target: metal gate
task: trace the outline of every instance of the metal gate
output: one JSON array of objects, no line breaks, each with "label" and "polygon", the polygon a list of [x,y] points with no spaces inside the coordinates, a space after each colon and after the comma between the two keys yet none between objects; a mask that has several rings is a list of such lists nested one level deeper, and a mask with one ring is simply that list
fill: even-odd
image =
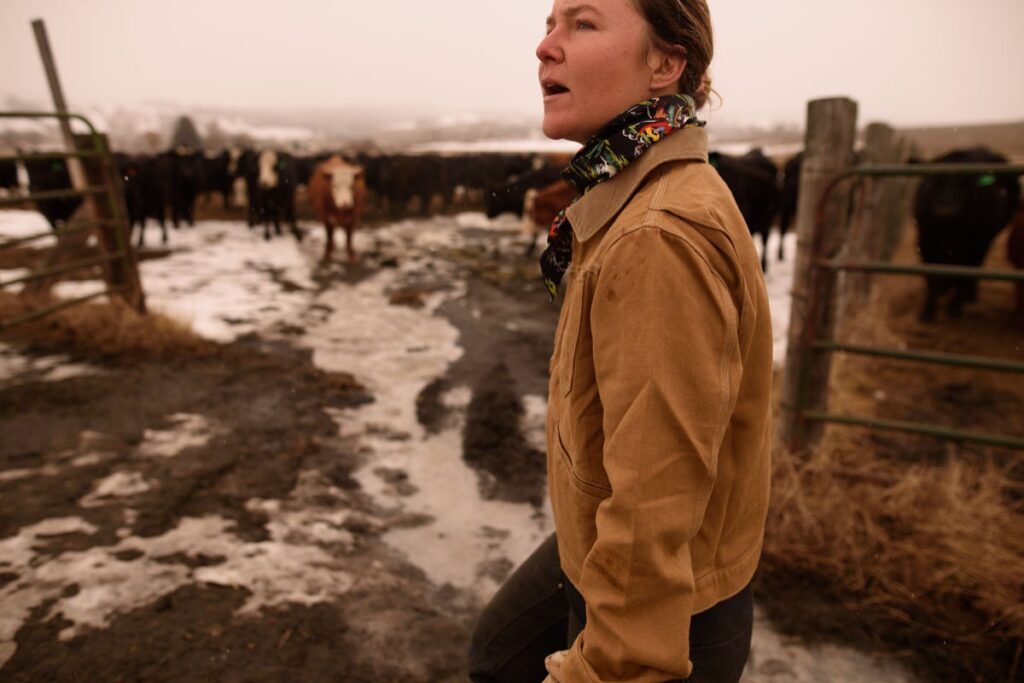
[{"label": "metal gate", "polygon": [[0,112],[0,118],[55,119],[73,119],[85,124],[89,134],[75,136],[76,151],[0,156],[0,161],[52,160],[72,158],[82,159],[88,186],[80,190],[68,189],[38,192],[18,196],[0,197],[0,208],[37,200],[82,197],[93,205],[93,218],[68,223],[63,228],[0,242],[0,251],[38,241],[53,236],[58,239],[54,252],[55,258],[68,238],[74,236],[87,239],[89,234],[95,235],[98,254],[64,263],[50,263],[24,276],[0,282],[0,289],[52,279],[71,272],[102,266],[104,270],[105,290],[41,306],[16,317],[0,320],[0,330],[43,317],[55,312],[102,296],[117,297],[140,313],[146,313],[145,302],[134,253],[129,241],[129,228],[119,172],[109,151],[106,140],[84,116],[70,113],[22,112]]},{"label": "metal gate", "polygon": [[1024,271],[1001,271],[978,268],[935,265],[907,265],[868,260],[861,261],[831,258],[825,252],[826,209],[831,195],[845,182],[857,178],[947,175],[1024,175],[1024,165],[960,164],[930,164],[926,165],[877,165],[857,167],[837,175],[827,186],[818,202],[811,248],[809,302],[800,339],[797,400],[792,409],[793,422],[788,445],[795,452],[807,445],[807,430],[812,423],[830,423],[861,426],[926,435],[954,441],[979,443],[1024,450],[1024,437],[959,430],[932,423],[914,422],[832,413],[808,399],[812,393],[827,398],[827,377],[818,380],[826,383],[818,392],[812,392],[812,362],[816,354],[844,353],[874,356],[909,362],[933,364],[1011,373],[1024,373],[1024,363],[1005,359],[878,347],[836,341],[827,330],[822,330],[833,306],[837,275],[844,271],[896,275],[932,275],[954,278],[968,278],[1024,282]]}]

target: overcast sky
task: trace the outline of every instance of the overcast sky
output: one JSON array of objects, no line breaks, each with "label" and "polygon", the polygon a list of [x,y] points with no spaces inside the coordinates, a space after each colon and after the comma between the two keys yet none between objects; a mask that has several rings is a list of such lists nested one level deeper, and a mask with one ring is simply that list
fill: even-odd
[{"label": "overcast sky", "polygon": [[[543,33],[550,0],[187,0],[0,0],[0,95],[50,101],[29,21],[45,19],[70,106],[157,101],[234,108],[296,108],[380,105],[381,116],[405,121],[412,116],[395,108],[449,113],[500,112],[541,116],[534,50]],[[724,103],[708,117],[724,123],[802,122],[807,99],[843,93],[860,102],[861,122],[884,119],[896,125],[1024,120],[1024,0],[710,0],[717,41],[712,73]]]}]

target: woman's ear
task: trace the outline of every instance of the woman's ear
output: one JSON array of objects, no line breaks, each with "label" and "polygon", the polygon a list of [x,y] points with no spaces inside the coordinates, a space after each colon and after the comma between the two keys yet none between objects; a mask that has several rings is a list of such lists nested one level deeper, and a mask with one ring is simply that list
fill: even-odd
[{"label": "woman's ear", "polygon": [[685,47],[676,46],[672,51],[666,52],[654,49],[648,59],[648,65],[652,70],[650,88],[653,93],[670,88],[674,92],[687,64]]}]

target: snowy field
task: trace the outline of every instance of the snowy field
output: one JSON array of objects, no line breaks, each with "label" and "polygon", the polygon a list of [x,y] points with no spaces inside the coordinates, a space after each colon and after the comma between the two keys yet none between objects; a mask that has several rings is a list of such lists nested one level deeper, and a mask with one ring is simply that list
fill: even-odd
[{"label": "snowy field", "polygon": [[[547,508],[482,498],[477,473],[464,462],[462,435],[471,386],[449,386],[439,400],[453,415],[438,431],[426,430],[417,418],[417,396],[463,356],[458,330],[441,309],[465,304],[468,291],[454,264],[439,255],[446,250],[477,249],[490,241],[507,254],[519,250],[518,220],[505,216],[492,221],[477,213],[400,222],[357,234],[357,251],[394,256],[396,267],[382,268],[363,278],[324,281],[316,265],[323,247],[320,231],[308,223],[306,241],[280,238],[267,242],[238,222],[206,221],[191,229],[172,232],[170,257],[143,261],[140,269],[149,307],[184,321],[213,341],[228,342],[246,335],[282,340],[311,352],[314,365],[326,371],[351,373],[375,397],[372,403],[330,412],[341,437],[355,442],[368,460],[354,476],[378,507],[426,522],[387,530],[382,539],[439,586],[446,584],[484,602],[501,583],[482,567],[518,565],[553,528]],[[61,637],[71,637],[86,627],[102,628],[110,614],[146,605],[186,580],[247,587],[252,593],[242,613],[290,601],[306,603],[339,599],[356,580],[337,559],[324,555],[324,543],[351,543],[342,527],[346,512],[302,509],[320,482],[310,471],[286,502],[253,499],[250,505],[267,509],[271,538],[258,543],[244,542],[227,533],[222,518],[187,518],[174,531],[154,539],[123,538],[116,547],[48,557],[34,552],[35,539],[58,532],[92,533],[86,521],[75,517],[54,518],[0,541],[5,567],[32,572],[33,581],[0,585],[0,666],[15,653],[14,637],[30,611],[46,600],[56,600],[49,612],[70,622]],[[758,610],[751,658],[745,679],[748,683],[912,681],[902,669],[852,650],[831,646],[810,647],[777,634]],[[0,346],[0,382],[55,381],[100,369],[68,363],[66,358],[26,356]],[[776,364],[784,359],[795,236],[787,237],[785,262],[773,260],[778,250],[773,234],[767,282],[773,316]],[[185,414],[165,431],[150,431],[137,449],[145,458],[173,457],[176,450],[214,435],[220,427],[201,416]],[[187,574],[157,563],[129,565],[110,561],[114,553],[132,551],[151,557],[181,550],[227,557],[227,562]],[[139,474],[124,473],[101,481],[80,504],[84,507],[106,498],[134,495],[149,485]],[[544,397],[527,395],[521,429],[529,443],[542,450]],[[0,211],[0,240],[47,227],[34,213]],[[397,288],[419,280],[449,283],[424,293],[422,307],[390,305],[389,297]],[[60,581],[88,571],[94,576],[89,589],[60,598]],[[94,284],[61,284],[61,295],[82,293]],[[404,491],[380,472],[403,472]],[[19,271],[0,271],[0,281],[18,276]],[[3,477],[28,476],[7,470]]]}]

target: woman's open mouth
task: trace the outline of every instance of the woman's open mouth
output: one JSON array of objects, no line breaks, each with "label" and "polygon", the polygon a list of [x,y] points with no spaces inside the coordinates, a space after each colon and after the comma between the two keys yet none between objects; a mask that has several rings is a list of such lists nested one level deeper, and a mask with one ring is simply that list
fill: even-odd
[{"label": "woman's open mouth", "polygon": [[544,99],[547,100],[548,98],[563,94],[568,93],[569,89],[563,85],[555,81],[549,80],[542,81],[542,90],[544,95]]}]

